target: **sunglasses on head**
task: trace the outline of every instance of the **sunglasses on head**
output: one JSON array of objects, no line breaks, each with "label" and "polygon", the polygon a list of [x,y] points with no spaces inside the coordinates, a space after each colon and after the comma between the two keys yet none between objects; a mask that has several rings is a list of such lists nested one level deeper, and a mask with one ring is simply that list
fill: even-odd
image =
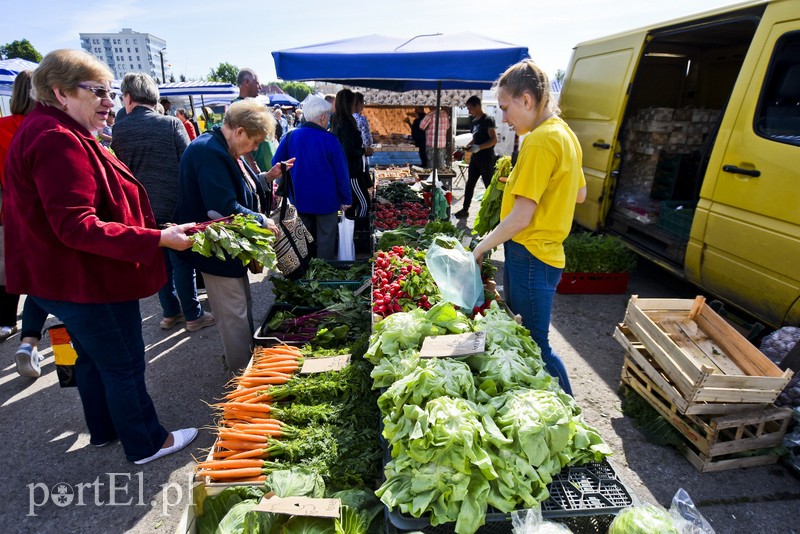
[{"label": "sunglasses on head", "polygon": [[117,93],[109,90],[103,87],[91,86],[86,84],[78,83],[77,86],[91,92],[96,96],[101,99],[107,98],[111,100],[115,100]]}]

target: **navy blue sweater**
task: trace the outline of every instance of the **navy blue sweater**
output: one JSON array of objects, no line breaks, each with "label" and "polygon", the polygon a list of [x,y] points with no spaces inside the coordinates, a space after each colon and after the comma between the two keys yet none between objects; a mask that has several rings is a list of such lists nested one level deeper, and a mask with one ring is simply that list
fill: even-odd
[{"label": "navy blue sweater", "polygon": [[[219,127],[215,127],[212,131],[204,134],[194,140],[184,152],[180,162],[180,189],[174,219],[178,223],[210,221],[207,211],[213,210],[224,216],[236,214],[249,214],[257,216],[257,197],[247,185],[237,162],[228,151],[228,145]],[[232,277],[240,277],[246,275],[246,268],[239,260],[233,259],[223,262],[213,257],[205,258],[197,253],[187,251],[180,253],[182,257],[200,271],[219,276]]]}]

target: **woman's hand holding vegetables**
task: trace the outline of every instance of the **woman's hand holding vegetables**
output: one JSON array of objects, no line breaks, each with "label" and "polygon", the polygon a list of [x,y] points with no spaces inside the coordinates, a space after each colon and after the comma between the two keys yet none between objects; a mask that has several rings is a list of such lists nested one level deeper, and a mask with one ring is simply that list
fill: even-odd
[{"label": "woman's hand holding vegetables", "polygon": [[159,242],[159,246],[168,248],[180,251],[188,249],[192,247],[192,242],[186,234],[187,230],[195,226],[196,223],[184,223],[186,224],[175,225],[171,225],[162,230]]}]

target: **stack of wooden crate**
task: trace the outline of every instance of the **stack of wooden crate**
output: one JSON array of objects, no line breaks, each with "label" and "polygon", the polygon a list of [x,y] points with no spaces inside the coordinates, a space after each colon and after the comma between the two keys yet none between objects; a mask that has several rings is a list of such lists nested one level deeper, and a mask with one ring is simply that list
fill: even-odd
[{"label": "stack of wooden crate", "polygon": [[623,137],[624,143],[622,171],[626,178],[619,181],[617,197],[623,196],[644,199],[649,197],[662,151],[673,154],[688,154],[702,148],[719,115],[719,110],[688,108],[672,108],[661,107],[640,109],[625,123]]},{"label": "stack of wooden crate", "polygon": [[643,299],[633,296],[628,305],[624,322],[615,331],[614,336],[626,350],[622,374],[622,383],[637,392],[684,436],[687,444],[683,453],[700,472],[715,471],[774,463],[778,457],[768,449],[780,446],[791,418],[791,410],[776,407],[772,404],[792,377],[792,370],[782,371],[706,304],[703,296],[693,299]]}]

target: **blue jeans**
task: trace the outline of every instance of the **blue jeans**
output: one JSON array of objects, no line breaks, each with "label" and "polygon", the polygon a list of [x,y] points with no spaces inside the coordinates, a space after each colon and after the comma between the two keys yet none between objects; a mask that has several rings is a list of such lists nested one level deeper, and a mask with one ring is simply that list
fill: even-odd
[{"label": "blue jeans", "polygon": [[74,372],[92,444],[100,444],[119,438],[128,460],[134,461],[149,457],[159,450],[169,435],[160,423],[145,384],[145,362],[139,301],[105,304],[81,304],[30,297],[44,310],[58,317],[66,327],[78,356]]},{"label": "blue jeans", "polygon": [[22,320],[22,326],[20,339],[28,337],[35,337],[37,340],[42,338],[43,329],[47,319],[48,313],[35,303],[32,298],[28,296],[25,300],[23,305]]},{"label": "blue jeans", "polygon": [[173,251],[163,249],[164,258],[167,276],[167,282],[158,292],[158,296],[162,309],[164,317],[174,317],[180,314],[182,310],[186,320],[197,320],[203,313],[197,294],[194,268],[182,259]]},{"label": "blue jeans", "polygon": [[563,390],[572,396],[571,385],[563,361],[552,350],[549,343],[549,328],[555,291],[560,280],[562,270],[544,263],[531,254],[523,245],[510,240],[504,243],[505,256],[504,269],[504,296],[507,304],[512,311],[522,317],[523,326],[529,330],[532,338],[540,348],[547,372],[558,379]]}]

